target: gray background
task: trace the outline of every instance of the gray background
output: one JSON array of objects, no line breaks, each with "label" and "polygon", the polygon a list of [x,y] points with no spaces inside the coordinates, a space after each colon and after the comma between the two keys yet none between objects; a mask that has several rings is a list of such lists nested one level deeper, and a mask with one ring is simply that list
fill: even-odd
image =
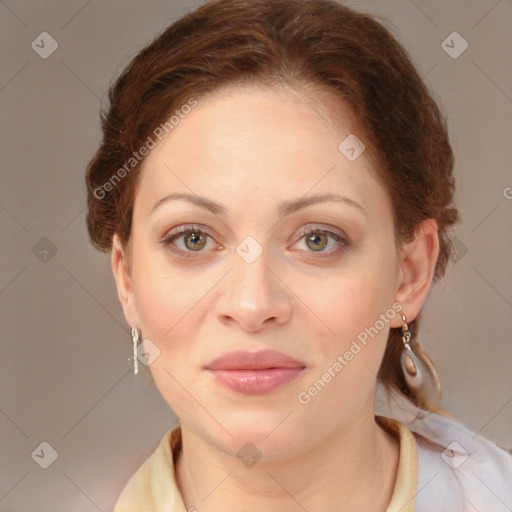
[{"label": "gray background", "polygon": [[[0,511],[51,511],[111,511],[122,486],[153,450],[165,432],[176,424],[176,417],[150,381],[144,366],[138,376],[132,375],[131,338],[117,298],[109,257],[90,247],[85,228],[85,166],[96,149],[100,135],[98,111],[110,81],[156,33],[201,2],[155,0],[151,2],[83,0],[38,2],[6,0],[0,4],[2,63],[0,82],[0,106],[2,111],[0,213],[2,247],[0,264],[1,356],[0,424],[2,449],[0,483]],[[512,447],[512,345],[511,198],[511,194],[512,76],[512,3],[507,0],[461,0],[455,1],[368,0],[349,2],[349,6],[390,18],[385,24],[406,47],[423,77],[448,116],[450,136],[456,154],[457,200],[463,219],[456,232],[459,262],[432,291],[425,308],[421,340],[437,365],[443,382],[444,406],[472,430],[506,446]],[[59,43],[52,56],[42,59],[30,45],[45,30]],[[467,51],[453,59],[440,44],[455,30],[469,43]],[[59,455],[48,469],[41,468],[32,454],[45,440]]]}]

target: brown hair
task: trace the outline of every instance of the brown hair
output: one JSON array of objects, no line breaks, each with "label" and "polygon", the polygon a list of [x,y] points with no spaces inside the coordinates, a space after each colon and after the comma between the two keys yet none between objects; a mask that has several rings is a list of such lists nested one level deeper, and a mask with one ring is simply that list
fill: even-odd
[{"label": "brown hair", "polygon": [[[459,221],[458,210],[452,205],[454,190],[453,166],[454,158],[448,139],[446,121],[403,47],[374,17],[350,9],[332,0],[215,0],[206,3],[173,23],[135,56],[109,90],[109,108],[101,112],[103,139],[101,145],[88,166],[86,176],[88,195],[87,227],[92,244],[101,251],[111,251],[113,233],[118,234],[123,245],[129,248],[133,204],[140,161],[133,161],[133,155],[175,111],[194,98],[213,92],[225,85],[248,83],[274,87],[291,86],[304,92],[325,91],[335,106],[347,106],[360,132],[379,178],[388,192],[393,206],[396,244],[399,249],[404,242],[411,241],[421,221],[431,218],[436,220],[439,230],[440,250],[433,277],[435,283],[443,276],[453,249],[448,232],[450,227]],[[392,328],[379,375],[386,388],[397,390],[425,409],[433,408],[422,397],[408,389],[400,369],[401,330]],[[408,322],[412,334],[417,332],[417,320]],[[132,168],[125,166],[130,160]]]}]

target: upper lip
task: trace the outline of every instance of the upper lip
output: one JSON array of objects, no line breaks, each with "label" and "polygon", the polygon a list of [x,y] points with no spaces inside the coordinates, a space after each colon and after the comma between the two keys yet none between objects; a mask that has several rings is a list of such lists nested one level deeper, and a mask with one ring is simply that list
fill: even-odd
[{"label": "upper lip", "polygon": [[257,370],[273,368],[305,368],[304,363],[296,360],[278,351],[266,349],[254,352],[239,350],[228,352],[211,361],[205,368],[212,370],[233,370],[238,369]]}]

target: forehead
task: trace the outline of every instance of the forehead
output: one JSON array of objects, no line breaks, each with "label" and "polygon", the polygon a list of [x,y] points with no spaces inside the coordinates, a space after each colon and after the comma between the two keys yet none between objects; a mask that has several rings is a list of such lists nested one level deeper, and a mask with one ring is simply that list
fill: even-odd
[{"label": "forehead", "polygon": [[213,197],[233,206],[257,203],[262,206],[305,195],[337,192],[352,198],[367,209],[386,201],[386,196],[364,152],[355,161],[350,161],[338,147],[354,130],[350,115],[334,117],[332,108],[323,97],[308,96],[294,90],[254,87],[227,87],[201,98],[188,114],[183,115],[167,137],[153,149],[143,162],[135,206],[144,211],[149,211],[156,201],[167,193],[182,191]]}]

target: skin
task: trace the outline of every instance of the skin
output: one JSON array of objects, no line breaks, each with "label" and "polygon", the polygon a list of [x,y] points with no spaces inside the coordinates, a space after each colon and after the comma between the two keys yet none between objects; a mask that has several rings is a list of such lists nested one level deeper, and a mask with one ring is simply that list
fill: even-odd
[{"label": "skin", "polygon": [[[357,335],[398,302],[409,321],[415,318],[427,296],[439,250],[437,225],[431,218],[420,226],[415,239],[398,254],[394,239],[392,207],[386,191],[376,177],[365,153],[351,162],[337,149],[341,141],[352,132],[364,141],[364,134],[353,129],[348,115],[334,124],[327,104],[292,90],[237,86],[206,96],[144,160],[135,200],[129,256],[114,235],[111,263],[126,321],[159,347],[160,355],[149,367],[161,394],[180,419],[184,447],[175,464],[178,485],[186,506],[202,511],[305,510],[384,511],[392,495],[400,451],[397,439],[377,424],[374,417],[376,378],[390,329],[403,324],[398,314],[305,406],[296,397],[311,386],[349,348]],[[274,348],[306,363],[306,370],[297,379],[265,395],[247,397],[217,383],[202,367],[223,353],[238,349]],[[199,224],[211,237],[199,252],[181,235],[174,246],[194,256],[183,260],[160,242],[173,228],[187,224]],[[329,192],[342,194],[362,205],[364,212],[342,201],[313,204],[283,217],[276,212],[279,202]],[[225,205],[227,215],[214,214],[183,200],[164,203],[149,214],[156,201],[173,192],[186,192],[208,197]],[[337,254],[335,238],[319,241],[324,259],[299,229],[312,225],[344,236],[350,244]],[[250,265],[235,250],[249,234],[264,252]],[[252,468],[242,463],[236,453],[249,441],[263,454]]]}]

